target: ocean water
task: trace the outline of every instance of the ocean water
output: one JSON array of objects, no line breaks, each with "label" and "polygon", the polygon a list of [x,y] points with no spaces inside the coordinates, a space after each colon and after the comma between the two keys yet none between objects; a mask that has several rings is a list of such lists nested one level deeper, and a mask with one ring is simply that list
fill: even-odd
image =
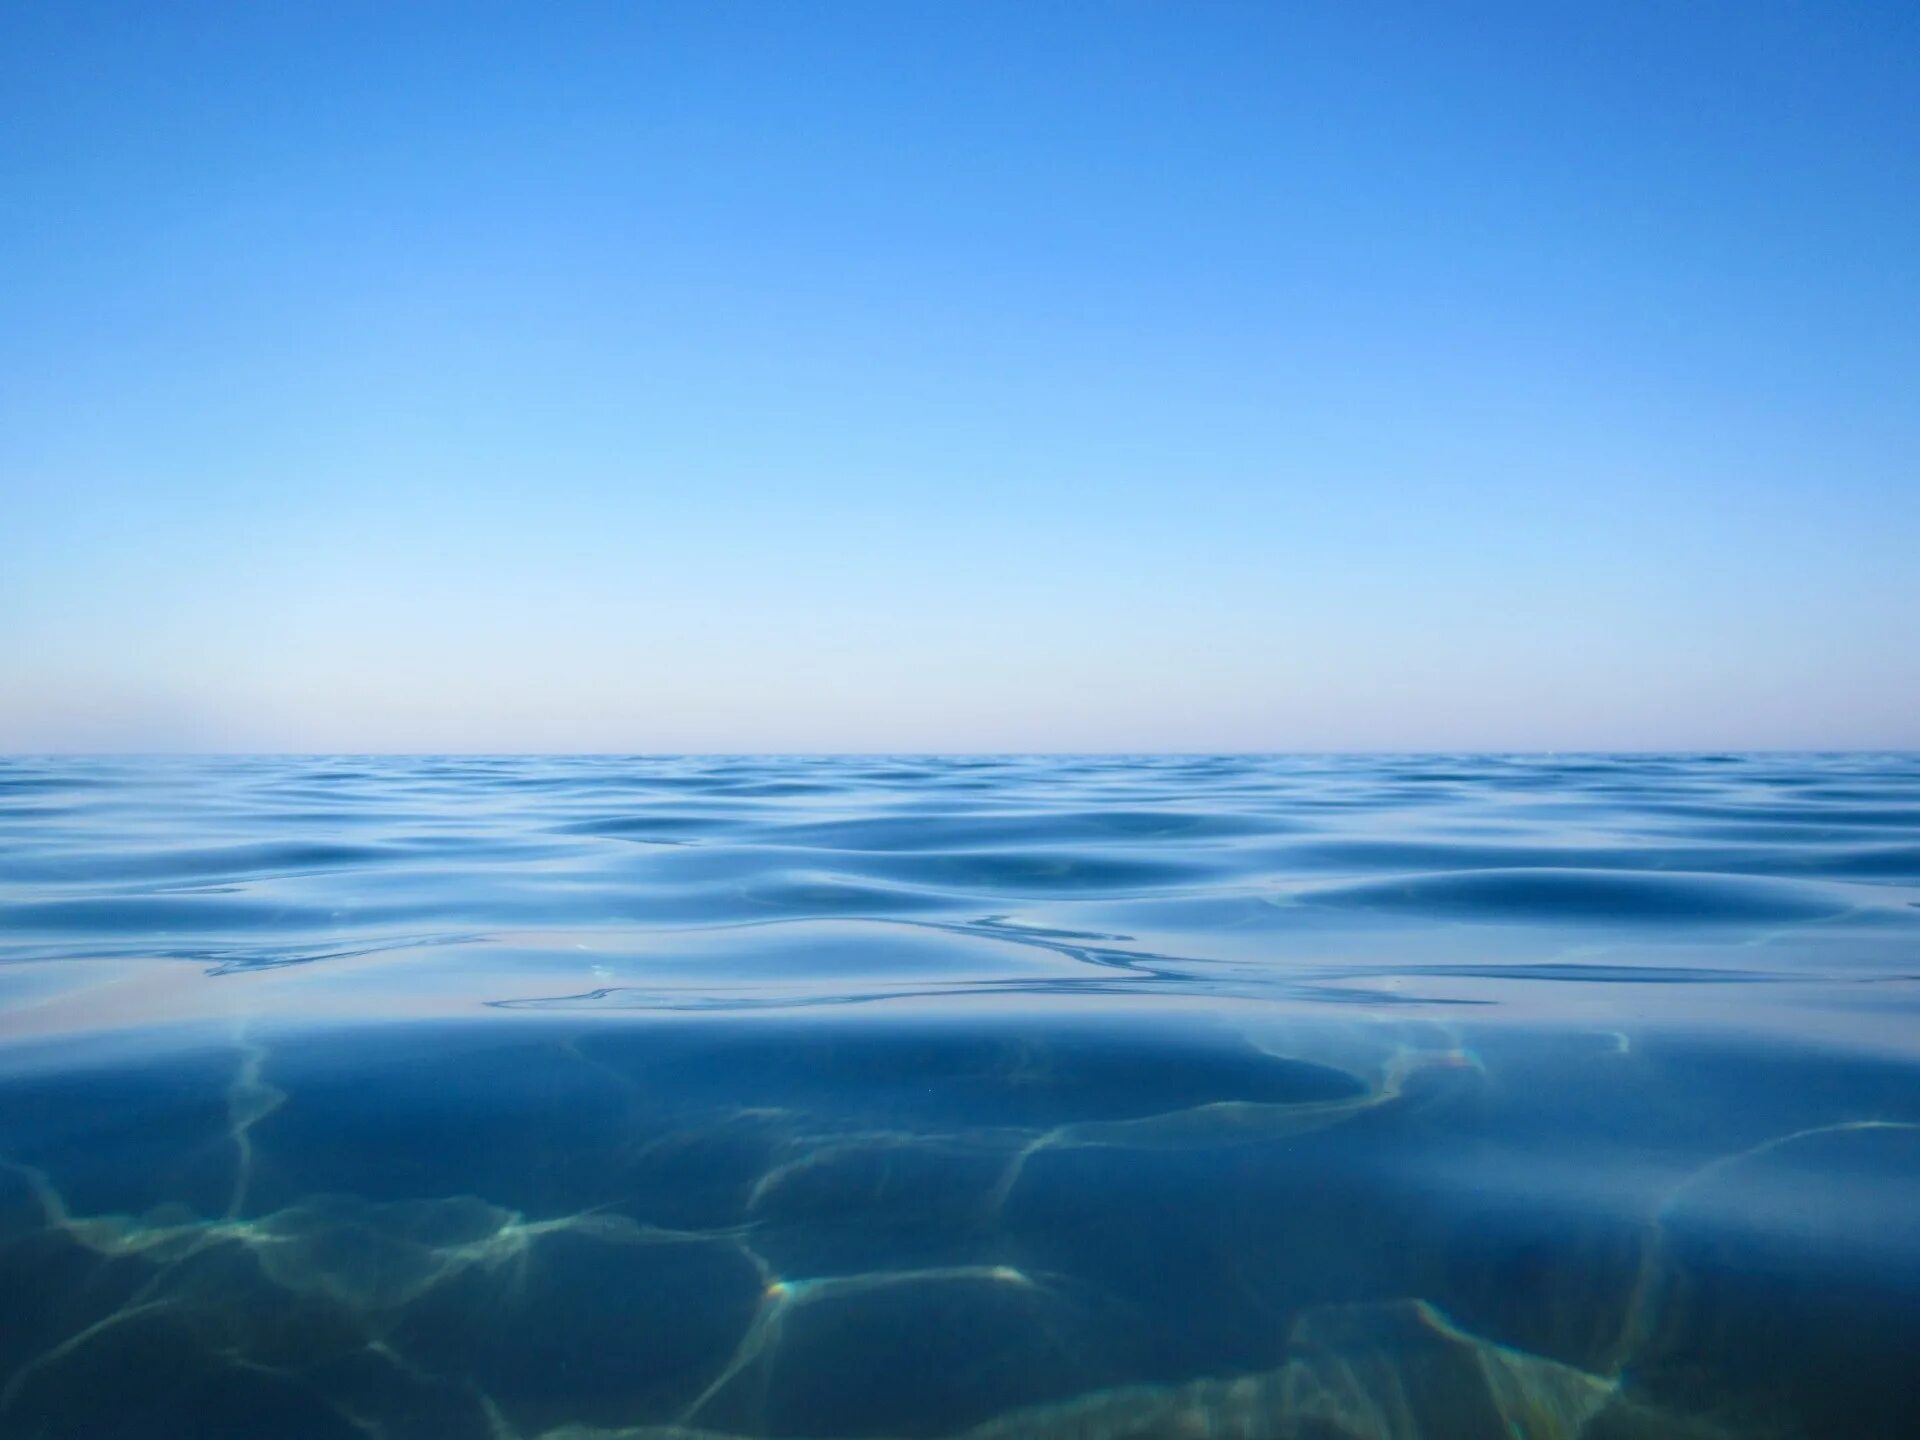
[{"label": "ocean water", "polygon": [[1920,1414],[1920,756],[0,760],[0,1436],[38,1438],[613,1440],[617,1437],[1246,1437],[1250,1440],[1916,1435]]}]

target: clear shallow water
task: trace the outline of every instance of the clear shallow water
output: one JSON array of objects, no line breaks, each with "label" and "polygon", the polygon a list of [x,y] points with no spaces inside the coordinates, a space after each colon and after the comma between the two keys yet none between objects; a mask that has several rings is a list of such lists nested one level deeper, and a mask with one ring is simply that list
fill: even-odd
[{"label": "clear shallow water", "polygon": [[1920,757],[1517,758],[0,760],[0,1433],[10,1437],[1054,1437],[1895,1436],[1920,1430],[1920,989]]}]

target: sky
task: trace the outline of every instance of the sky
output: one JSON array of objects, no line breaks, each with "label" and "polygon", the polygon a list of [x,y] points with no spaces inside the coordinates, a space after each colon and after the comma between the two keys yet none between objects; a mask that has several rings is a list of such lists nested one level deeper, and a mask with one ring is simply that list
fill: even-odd
[{"label": "sky", "polygon": [[1446,4],[890,0],[886,3],[56,3],[0,8],[0,751],[1003,751],[1883,748],[1920,746],[1920,8],[1904,1]]}]

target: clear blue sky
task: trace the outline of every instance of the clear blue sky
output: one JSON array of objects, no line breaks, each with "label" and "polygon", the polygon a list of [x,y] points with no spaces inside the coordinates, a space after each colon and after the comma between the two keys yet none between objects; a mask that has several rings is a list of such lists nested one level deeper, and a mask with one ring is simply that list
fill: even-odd
[{"label": "clear blue sky", "polygon": [[159,4],[48,0],[0,10],[0,749],[733,750],[1877,747],[1920,745],[1920,7],[1909,3],[1213,3]]}]

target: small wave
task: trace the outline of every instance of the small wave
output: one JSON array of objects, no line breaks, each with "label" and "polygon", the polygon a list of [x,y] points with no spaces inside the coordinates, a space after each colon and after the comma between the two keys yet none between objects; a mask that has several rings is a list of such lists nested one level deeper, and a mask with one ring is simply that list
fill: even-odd
[{"label": "small wave", "polygon": [[95,851],[16,862],[15,878],[44,882],[85,881],[208,881],[246,879],[377,866],[390,860],[394,853],[382,845],[357,845],[319,841],[271,842],[200,848],[163,848],[128,851]]},{"label": "small wave", "polygon": [[864,861],[862,869],[894,881],[995,896],[1086,894],[1146,890],[1195,883],[1219,875],[1219,868],[1197,859],[1156,858],[1074,850],[1021,852],[1003,851],[891,855]]},{"label": "small wave", "polygon": [[558,823],[548,827],[552,832],[565,835],[594,836],[621,839],[649,839],[661,836],[676,838],[696,836],[737,829],[739,818],[662,811],[595,817]]},{"label": "small wave", "polygon": [[1172,844],[1264,834],[1291,827],[1284,823],[1219,812],[1122,809],[1036,810],[1029,813],[958,813],[873,816],[790,825],[768,832],[770,842],[825,849],[879,852],[993,849],[1024,846],[1057,846],[1094,842],[1161,841]]},{"label": "small wave", "polygon": [[1526,923],[1709,925],[1789,924],[1835,918],[1853,907],[1847,899],[1818,886],[1754,877],[1585,869],[1514,869],[1510,868],[1416,875],[1321,887],[1296,893],[1304,903],[1450,919]]},{"label": "small wave", "polygon": [[0,910],[0,932],[28,935],[38,933],[75,933],[121,937],[164,937],[175,934],[238,931],[280,932],[290,928],[324,929],[333,917],[327,910],[239,898],[231,895],[193,896],[94,897],[13,905]]}]

